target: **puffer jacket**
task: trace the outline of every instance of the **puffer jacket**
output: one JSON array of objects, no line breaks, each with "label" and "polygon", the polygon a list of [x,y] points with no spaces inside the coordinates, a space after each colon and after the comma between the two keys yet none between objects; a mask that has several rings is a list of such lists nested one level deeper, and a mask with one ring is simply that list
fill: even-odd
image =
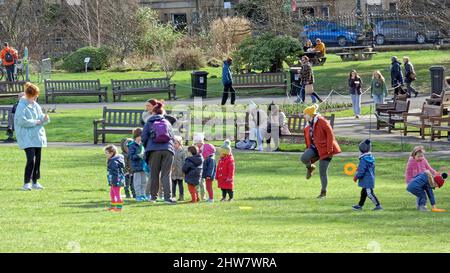
[{"label": "puffer jacket", "polygon": [[203,167],[203,159],[201,155],[197,153],[197,155],[189,157],[186,159],[184,164],[182,170],[185,174],[185,182],[192,185],[199,185],[202,177]]},{"label": "puffer jacket", "polygon": [[176,179],[183,180],[184,178],[184,174],[182,169],[185,161],[187,157],[187,152],[185,149],[181,148],[177,150],[175,150],[174,161],[172,167],[172,173],[171,177],[174,181]]},{"label": "puffer jacket", "polygon": [[[21,98],[17,107],[14,116],[14,128],[16,133],[16,137],[19,147],[23,150],[27,148],[38,148],[47,147],[47,140],[46,133],[44,127],[46,125],[51,121],[49,120],[44,122],[44,118],[45,116],[40,106],[36,101],[32,105],[25,97]],[[42,122],[40,125],[35,124],[38,120]]]},{"label": "puffer jacket", "polygon": [[125,175],[124,171],[125,165],[123,156],[119,154],[115,156],[108,160],[107,167],[107,173],[108,185],[111,186],[119,187],[123,187],[125,183]]},{"label": "puffer jacket", "polygon": [[362,155],[361,154],[359,165],[355,177],[360,180],[359,181],[358,186],[362,188],[369,188],[371,189],[375,188],[375,159],[371,153],[367,153]]}]

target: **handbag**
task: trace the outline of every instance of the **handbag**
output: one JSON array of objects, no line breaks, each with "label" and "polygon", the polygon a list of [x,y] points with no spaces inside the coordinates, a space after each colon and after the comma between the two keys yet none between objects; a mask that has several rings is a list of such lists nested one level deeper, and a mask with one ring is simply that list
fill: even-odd
[{"label": "handbag", "polygon": [[308,95],[312,95],[314,91],[314,89],[313,84],[307,84],[309,85],[305,85],[305,94]]}]

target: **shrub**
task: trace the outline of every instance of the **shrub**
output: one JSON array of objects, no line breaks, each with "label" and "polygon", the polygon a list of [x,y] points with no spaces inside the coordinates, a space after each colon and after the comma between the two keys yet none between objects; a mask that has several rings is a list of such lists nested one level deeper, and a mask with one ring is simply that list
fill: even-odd
[{"label": "shrub", "polygon": [[222,63],[223,61],[213,57],[214,58],[210,58],[207,62],[207,65],[211,67],[221,67],[222,65]]},{"label": "shrub", "polygon": [[65,70],[71,72],[80,72],[85,70],[85,65],[84,61],[86,57],[90,57],[91,59],[87,69],[94,70],[102,70],[108,68],[110,64],[111,54],[112,56],[111,50],[105,47],[98,48],[94,47],[85,47],[79,49],[68,56],[64,60],[62,67]]},{"label": "shrub", "polygon": [[202,51],[200,49],[196,48],[174,48],[172,52],[173,55],[177,61],[177,69],[182,70],[195,70],[205,66],[205,62]]},{"label": "shrub", "polygon": [[291,63],[299,58],[302,52],[302,48],[300,43],[298,40],[288,36],[276,36],[272,34],[265,34],[258,37],[252,37],[248,38],[239,46],[238,50],[234,55],[237,69],[243,68],[247,68],[264,71],[277,72],[283,70],[283,62]]}]

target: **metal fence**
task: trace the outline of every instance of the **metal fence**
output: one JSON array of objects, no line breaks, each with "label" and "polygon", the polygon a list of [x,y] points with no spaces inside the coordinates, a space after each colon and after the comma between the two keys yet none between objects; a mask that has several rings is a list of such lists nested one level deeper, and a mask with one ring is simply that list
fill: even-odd
[{"label": "metal fence", "polygon": [[313,41],[318,38],[329,44],[337,44],[341,46],[349,45],[370,44],[379,45],[390,44],[413,43],[423,44],[426,43],[441,43],[444,38],[449,37],[450,26],[444,14],[439,12],[432,13],[411,14],[389,13],[364,14],[359,16],[353,15],[346,15],[330,17],[316,17],[306,16],[299,19],[298,22],[303,26],[303,30],[300,35],[304,40],[309,39]]}]

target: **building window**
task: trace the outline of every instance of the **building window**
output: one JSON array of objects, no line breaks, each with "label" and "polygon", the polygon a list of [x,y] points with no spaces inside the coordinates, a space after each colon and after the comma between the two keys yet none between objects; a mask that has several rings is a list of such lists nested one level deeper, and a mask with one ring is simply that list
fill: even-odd
[{"label": "building window", "polygon": [[306,16],[310,16],[314,17],[315,15],[314,8],[312,7],[308,7],[306,8],[302,8],[302,14]]},{"label": "building window", "polygon": [[389,12],[397,12],[397,3],[389,3]]},{"label": "building window", "polygon": [[174,25],[176,30],[179,31],[181,31],[186,30],[187,24],[187,15],[185,14],[173,14],[173,25]]},{"label": "building window", "polygon": [[328,18],[329,16],[329,7],[325,6],[327,7],[322,7],[322,15],[324,18]]}]

